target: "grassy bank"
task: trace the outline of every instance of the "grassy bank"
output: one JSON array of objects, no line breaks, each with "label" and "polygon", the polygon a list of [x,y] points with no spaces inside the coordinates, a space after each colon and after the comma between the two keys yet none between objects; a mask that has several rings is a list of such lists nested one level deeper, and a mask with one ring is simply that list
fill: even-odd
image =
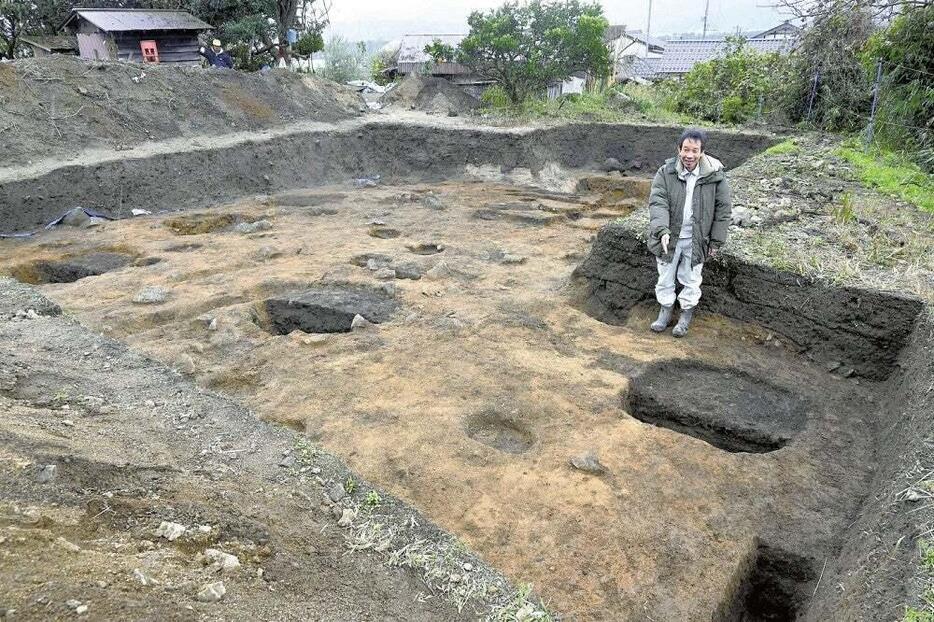
[{"label": "grassy bank", "polygon": [[934,213],[934,176],[927,174],[916,165],[900,154],[875,150],[864,151],[856,141],[849,141],[835,151],[835,154],[852,164],[860,181],[866,185],[877,189],[884,194],[897,197],[913,204],[930,213]]}]

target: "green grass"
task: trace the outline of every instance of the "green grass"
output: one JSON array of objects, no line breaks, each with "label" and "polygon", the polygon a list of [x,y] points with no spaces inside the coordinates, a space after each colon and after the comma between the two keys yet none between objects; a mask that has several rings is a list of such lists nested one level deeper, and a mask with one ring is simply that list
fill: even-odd
[{"label": "green grass", "polygon": [[861,182],[886,194],[900,198],[917,206],[923,210],[934,213],[934,175],[928,175],[915,164],[899,154],[875,150],[867,152],[862,150],[856,142],[849,141],[835,151],[835,154],[854,165]]},{"label": "green grass", "polygon": [[767,148],[764,153],[770,155],[781,155],[801,152],[801,148],[792,138]]},{"label": "green grass", "polygon": [[[690,117],[666,108],[664,96],[650,87],[637,85],[627,85],[621,91],[611,89],[564,96],[551,100],[544,98],[529,98],[516,105],[510,104],[503,94],[491,89],[483,96],[485,110],[495,115],[522,121],[549,119],[567,121],[623,122],[637,119],[663,123],[687,124],[693,122]],[[630,99],[615,97],[620,92]]]},{"label": "green grass", "polygon": [[930,576],[932,583],[922,596],[924,603],[920,607],[906,607],[903,622],[934,622],[934,542],[922,538],[918,543],[921,565],[927,572]]}]

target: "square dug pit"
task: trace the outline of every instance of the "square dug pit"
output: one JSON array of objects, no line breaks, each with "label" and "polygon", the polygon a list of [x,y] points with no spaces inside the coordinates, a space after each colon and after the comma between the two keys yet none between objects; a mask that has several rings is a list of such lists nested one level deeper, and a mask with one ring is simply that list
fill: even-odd
[{"label": "square dug pit", "polygon": [[628,398],[630,414],[640,420],[698,438],[726,451],[764,453],[782,448],[803,429],[807,420],[805,402],[791,392],[740,370],[719,368],[683,361],[667,361],[652,365],[632,381]]},{"label": "square dug pit", "polygon": [[283,335],[299,330],[308,333],[328,333],[347,332],[351,330],[354,317],[358,315],[373,323],[380,323],[388,320],[398,305],[394,298],[382,290],[349,286],[331,286],[317,288],[284,296],[269,298],[263,302],[259,322],[260,326],[272,334]]}]

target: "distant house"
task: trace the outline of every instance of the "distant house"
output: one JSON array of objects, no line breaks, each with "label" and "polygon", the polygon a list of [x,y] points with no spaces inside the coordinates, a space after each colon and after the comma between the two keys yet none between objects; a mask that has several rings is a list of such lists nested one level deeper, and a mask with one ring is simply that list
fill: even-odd
[{"label": "distant house", "polygon": [[24,36],[20,40],[30,47],[34,57],[40,57],[54,54],[71,55],[78,55],[78,46],[75,36]]},{"label": "distant house", "polygon": [[758,40],[771,39],[793,40],[798,38],[802,32],[801,28],[792,24],[790,20],[787,20],[780,25],[754,35],[749,38]]},{"label": "distant house", "polygon": [[632,66],[640,59],[653,58],[659,58],[664,54],[666,42],[654,37],[644,35],[641,30],[627,31],[625,25],[613,25],[608,28],[604,38],[610,53],[612,77],[613,82],[633,76]]},{"label": "distant house", "polygon": [[185,11],[173,10],[107,9],[75,8],[61,26],[64,31],[76,37],[81,58],[95,60],[123,60],[127,61],[190,64],[200,64],[198,35],[213,27]]},{"label": "distant house", "polygon": [[464,77],[472,75],[470,69],[462,64],[451,62],[434,63],[431,58],[424,50],[426,46],[430,45],[436,40],[455,48],[459,45],[466,35],[460,34],[408,34],[401,38],[394,68],[396,74],[403,77],[412,73],[427,74],[459,81]]},{"label": "distant house", "polygon": [[[717,36],[704,39],[672,39],[664,42],[664,52],[661,56],[635,59],[631,66],[631,75],[652,80],[680,77],[687,73],[698,63],[724,56],[729,44],[725,37]],[[797,44],[799,29],[787,21],[778,27],[747,37],[744,45],[761,53],[773,53],[786,54],[791,52]]]}]

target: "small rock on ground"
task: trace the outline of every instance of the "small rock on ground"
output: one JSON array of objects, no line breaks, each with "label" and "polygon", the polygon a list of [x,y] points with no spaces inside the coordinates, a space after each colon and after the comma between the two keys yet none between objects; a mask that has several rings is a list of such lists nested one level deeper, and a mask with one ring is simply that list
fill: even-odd
[{"label": "small rock on ground", "polygon": [[606,472],[606,467],[600,463],[599,459],[593,451],[588,451],[584,453],[570,458],[570,465],[578,470],[597,475],[602,474]]},{"label": "small rock on ground", "polygon": [[166,302],[169,296],[169,292],[166,288],[155,286],[149,286],[140,290],[134,297],[132,302],[138,304],[160,304]]},{"label": "small rock on ground", "polygon": [[162,521],[155,535],[158,537],[162,537],[172,542],[185,533],[186,529],[184,525],[178,523],[167,521]]},{"label": "small rock on ground", "polygon": [[196,595],[196,599],[201,602],[211,603],[220,601],[226,593],[226,589],[222,581],[204,585],[202,588]]}]

